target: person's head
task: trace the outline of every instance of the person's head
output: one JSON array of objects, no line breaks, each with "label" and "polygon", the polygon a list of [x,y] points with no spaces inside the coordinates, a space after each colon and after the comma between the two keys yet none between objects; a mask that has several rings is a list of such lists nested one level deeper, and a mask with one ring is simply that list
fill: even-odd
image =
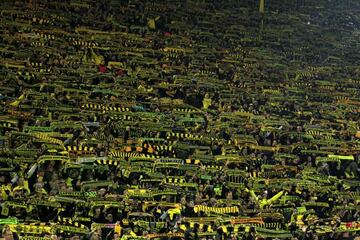
[{"label": "person's head", "polygon": [[3,234],[9,232],[11,232],[10,227],[7,225],[5,225],[2,231]]},{"label": "person's head", "polygon": [[95,208],[94,211],[94,215],[97,216],[101,215],[101,209],[99,208]]},{"label": "person's head", "polygon": [[14,238],[11,230],[10,229],[10,228],[7,224],[3,229],[2,234],[2,238],[3,236],[5,240],[13,240]]},{"label": "person's head", "polygon": [[180,202],[181,204],[185,205],[186,203],[186,197],[184,196],[182,196]]},{"label": "person's head", "polygon": [[91,235],[90,240],[100,240],[101,239],[99,234],[97,232],[93,232]]},{"label": "person's head", "polygon": [[39,182],[35,184],[34,183],[34,188],[35,192],[39,192],[38,193],[42,192],[43,184],[44,183]]},{"label": "person's head", "polygon": [[57,181],[58,179],[58,174],[55,172],[54,171],[51,177],[52,182],[53,181]]},{"label": "person's head", "polygon": [[59,190],[63,192],[67,191],[66,190],[66,185],[64,180],[59,180],[58,182]]},{"label": "person's head", "polygon": [[107,192],[105,188],[101,188],[98,192],[98,195],[101,196],[105,196],[106,192]]},{"label": "person's head", "polygon": [[268,190],[265,190],[263,193],[262,197],[265,198],[267,198],[268,194]]},{"label": "person's head", "polygon": [[120,239],[120,234],[116,233],[114,233],[113,240],[117,240]]},{"label": "person's head", "polygon": [[24,178],[22,177],[20,177],[17,182],[19,186],[23,186],[24,184]]},{"label": "person's head", "polygon": [[52,234],[50,238],[52,239],[50,240],[58,240],[58,239],[57,235],[53,234],[53,236]]},{"label": "person's head", "polygon": [[38,170],[37,177],[38,175],[38,180],[43,178],[45,175],[45,171],[41,170],[39,172]]},{"label": "person's head", "polygon": [[194,229],[197,230],[199,229],[199,224],[197,223],[194,224]]},{"label": "person's head", "polygon": [[113,220],[113,215],[110,213],[106,215],[105,219],[110,223],[112,223],[114,219]]},{"label": "person's head", "polygon": [[92,180],[94,177],[94,175],[92,171],[87,171],[86,174],[86,178],[90,180]]},{"label": "person's head", "polygon": [[233,199],[233,195],[232,191],[229,191],[227,194],[227,199]]},{"label": "person's head", "polygon": [[15,198],[19,198],[23,196],[24,196],[25,193],[25,189],[22,187],[15,187],[13,191],[13,197]]},{"label": "person's head", "polygon": [[80,240],[80,239],[79,235],[75,235],[71,237],[70,240]]}]

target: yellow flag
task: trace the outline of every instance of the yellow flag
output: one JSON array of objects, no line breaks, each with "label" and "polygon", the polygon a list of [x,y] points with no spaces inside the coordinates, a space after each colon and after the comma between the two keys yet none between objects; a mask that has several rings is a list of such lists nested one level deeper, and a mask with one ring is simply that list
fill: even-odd
[{"label": "yellow flag", "polygon": [[356,135],[355,136],[356,138],[360,138],[360,131],[357,131]]},{"label": "yellow flag", "polygon": [[260,0],[259,11],[259,12],[263,14],[264,13],[265,1],[266,0]]},{"label": "yellow flag", "polygon": [[153,30],[157,29],[156,28],[156,26],[155,19],[152,19],[152,18],[148,20],[148,27]]},{"label": "yellow flag", "polygon": [[104,58],[102,55],[97,55],[93,50],[92,48],[91,50],[91,54],[93,62],[98,65],[103,64],[105,63]]},{"label": "yellow flag", "polygon": [[121,234],[121,226],[118,224],[116,224],[114,230],[115,233],[120,234]]},{"label": "yellow flag", "polygon": [[25,94],[22,94],[18,99],[10,103],[9,105],[14,107],[18,107],[18,106],[21,102],[21,101],[25,99]]},{"label": "yellow flag", "polygon": [[211,99],[208,95],[209,94],[206,94],[203,100],[203,107],[204,109],[208,109],[208,107],[212,104],[212,100]]},{"label": "yellow flag", "polygon": [[149,18],[147,23],[149,28],[152,30],[155,30],[156,28],[156,20],[157,22],[160,18],[160,16],[158,16],[154,18]]}]

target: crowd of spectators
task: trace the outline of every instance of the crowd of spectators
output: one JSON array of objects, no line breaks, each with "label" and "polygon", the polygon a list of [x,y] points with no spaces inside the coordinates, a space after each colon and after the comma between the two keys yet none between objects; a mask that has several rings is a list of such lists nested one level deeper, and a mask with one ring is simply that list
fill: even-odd
[{"label": "crowd of spectators", "polygon": [[251,0],[122,1],[118,0],[46,1],[1,0],[0,55],[0,239],[54,240],[59,239],[285,239],[358,239],[360,228],[359,187],[360,127],[360,53],[358,49],[360,1],[299,0],[265,1],[265,10],[259,13],[259,2]]}]

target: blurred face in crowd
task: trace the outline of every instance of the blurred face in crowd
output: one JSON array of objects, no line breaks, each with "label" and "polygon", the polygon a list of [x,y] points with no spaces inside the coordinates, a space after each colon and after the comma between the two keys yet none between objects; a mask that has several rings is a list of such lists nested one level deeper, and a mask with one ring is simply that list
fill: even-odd
[{"label": "blurred face in crowd", "polygon": [[89,239],[94,240],[100,240],[101,239],[99,234],[96,232],[94,232],[91,236],[91,238]]},{"label": "blurred face in crowd", "polygon": [[15,239],[13,237],[13,233],[11,231],[9,226],[7,226],[3,229],[2,233],[2,237],[3,236],[5,240],[11,240]]},{"label": "blurred face in crowd", "polygon": [[94,214],[95,217],[99,217],[101,214],[101,209],[100,208],[96,208]]},{"label": "blurred face in crowd", "polygon": [[114,222],[113,221],[113,215],[111,214],[107,214],[106,216],[106,220],[110,223]]},{"label": "blurred face in crowd", "polygon": [[51,240],[57,240],[60,239],[56,236],[58,235],[51,235]]},{"label": "blurred face in crowd", "polygon": [[105,196],[106,192],[106,189],[105,188],[101,188],[98,192],[99,196]]}]

